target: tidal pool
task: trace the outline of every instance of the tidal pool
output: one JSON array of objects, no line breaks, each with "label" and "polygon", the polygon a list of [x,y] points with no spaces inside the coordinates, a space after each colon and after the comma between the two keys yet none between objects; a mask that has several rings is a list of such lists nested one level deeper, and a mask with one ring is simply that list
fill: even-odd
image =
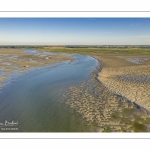
[{"label": "tidal pool", "polygon": [[[77,85],[88,80],[90,78],[90,74],[94,71],[99,64],[97,60],[89,56],[80,55],[74,54],[76,60],[70,63],[66,62],[58,64],[51,66],[38,68],[21,75],[11,77],[11,78],[7,83],[0,91],[0,119],[1,127],[6,121],[10,122],[15,121],[13,122],[18,122],[18,126],[14,127],[19,129],[13,132],[76,132],[91,131],[90,127],[86,125],[81,116],[72,109],[62,101],[62,97],[65,92],[70,86]],[[9,129],[7,132],[11,132]],[[7,126],[3,126],[5,128]]]}]

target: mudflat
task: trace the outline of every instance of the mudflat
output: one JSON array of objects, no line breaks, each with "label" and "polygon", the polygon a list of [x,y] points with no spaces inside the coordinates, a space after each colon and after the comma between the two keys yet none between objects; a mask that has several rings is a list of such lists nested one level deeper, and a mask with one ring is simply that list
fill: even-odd
[{"label": "mudflat", "polygon": [[25,72],[28,71],[33,68],[45,66],[51,65],[62,62],[67,60],[72,61],[74,60],[74,58],[68,55],[58,54],[53,54],[45,53],[39,52],[41,53],[26,53],[24,49],[18,49],[0,48],[0,82],[0,86],[4,85],[4,82],[2,81],[6,81],[9,77],[13,75],[17,75]]},{"label": "mudflat", "polygon": [[67,92],[64,99],[67,104],[74,109],[83,116],[83,118],[87,123],[94,131],[103,132],[141,132],[150,131],[150,116],[149,112],[150,90],[150,55],[141,56],[117,55],[94,54],[90,54],[95,58],[99,60],[101,67],[91,74],[91,77],[88,82],[83,83],[77,87],[73,86]]}]

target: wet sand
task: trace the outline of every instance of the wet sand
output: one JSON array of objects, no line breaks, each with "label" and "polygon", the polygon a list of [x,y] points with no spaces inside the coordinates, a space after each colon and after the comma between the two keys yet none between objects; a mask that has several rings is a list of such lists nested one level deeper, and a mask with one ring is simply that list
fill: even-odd
[{"label": "wet sand", "polygon": [[[100,61],[101,67],[96,69],[96,71],[92,73],[91,77],[88,82],[83,83],[77,87],[74,86],[69,89],[64,96],[65,103],[71,107],[76,110],[76,112],[81,114],[83,118],[87,123],[87,125],[94,129],[94,131],[103,132],[143,132],[150,131],[150,114],[147,108],[150,99],[149,94],[149,85],[147,81],[149,81],[149,56],[142,56],[142,61],[139,61],[140,57],[127,56],[100,55],[94,55],[92,56]],[[131,80],[125,80],[127,77]],[[127,59],[131,57],[133,59]],[[124,80],[124,75],[126,78]],[[133,60],[136,59],[136,61]],[[127,74],[128,76],[125,76]]]},{"label": "wet sand", "polygon": [[[150,56],[140,56],[142,57],[136,56],[111,56],[109,59],[110,67],[107,61],[103,56],[103,60],[101,57],[99,58],[103,63],[103,64],[107,63],[105,68],[105,64],[102,70],[99,74],[98,78],[108,89],[117,94],[125,97],[150,111]],[[117,64],[118,66],[115,65]]]},{"label": "wet sand", "polygon": [[13,75],[17,75],[23,73],[32,69],[33,68],[35,68],[45,66],[49,66],[58,63],[63,62],[68,60],[70,61],[74,61],[74,58],[68,55],[58,54],[52,54],[44,53],[40,52],[39,54],[37,53],[27,53],[22,49],[12,49],[0,48],[0,82],[0,86],[2,86],[6,83],[3,82],[5,81],[11,77]]}]

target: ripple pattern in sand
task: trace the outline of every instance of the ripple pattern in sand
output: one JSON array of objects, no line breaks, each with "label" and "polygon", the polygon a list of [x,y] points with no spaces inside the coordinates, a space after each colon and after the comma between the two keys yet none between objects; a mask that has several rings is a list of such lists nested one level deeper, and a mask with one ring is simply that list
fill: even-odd
[{"label": "ripple pattern in sand", "polygon": [[[82,83],[82,84],[77,87],[70,87],[66,94],[65,96],[64,94],[64,99],[65,103],[82,115],[83,119],[87,122],[87,125],[94,126],[95,126],[96,130],[101,132],[105,131],[105,128],[109,129],[108,131],[118,132],[121,131],[127,131],[129,132],[134,131],[133,124],[134,124],[136,120],[134,119],[137,117],[141,117],[142,119],[149,118],[149,115],[147,111],[143,108],[142,108],[135,103],[133,103],[124,97],[117,95],[112,92],[100,82],[97,80],[95,75],[94,72],[91,76],[91,79],[87,82]],[[129,114],[123,112],[128,112],[129,111],[133,113]]]},{"label": "ripple pattern in sand", "polygon": [[134,102],[144,107],[149,110],[150,110],[150,65],[143,65],[139,66],[129,66],[125,67],[111,68],[103,69],[101,73],[99,73],[99,78],[103,84],[107,87],[112,91],[120,95],[124,96]]}]

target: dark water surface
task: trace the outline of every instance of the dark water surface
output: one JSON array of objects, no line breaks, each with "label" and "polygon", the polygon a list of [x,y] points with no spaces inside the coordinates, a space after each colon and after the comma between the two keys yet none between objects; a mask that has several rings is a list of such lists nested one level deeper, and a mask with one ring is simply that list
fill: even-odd
[{"label": "dark water surface", "polygon": [[98,65],[98,61],[90,56],[78,55],[74,54],[73,56],[77,59],[71,63],[66,62],[47,67],[38,68],[21,75],[13,77],[9,80],[7,85],[3,87],[0,91],[0,123],[4,123],[6,120],[10,122],[14,121],[18,121],[18,131],[21,132],[76,132],[89,131],[90,129],[82,119],[82,117],[67,105],[61,101],[62,96],[69,87],[70,86],[76,85],[89,79],[91,72],[95,70]]}]

